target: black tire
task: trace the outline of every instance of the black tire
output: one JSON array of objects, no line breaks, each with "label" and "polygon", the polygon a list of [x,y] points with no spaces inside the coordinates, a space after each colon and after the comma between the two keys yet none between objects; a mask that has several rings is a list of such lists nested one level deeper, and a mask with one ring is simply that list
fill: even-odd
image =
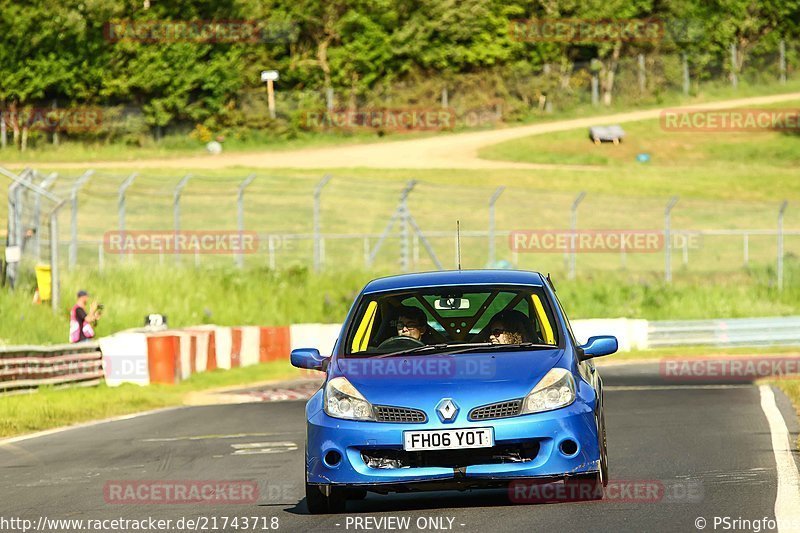
[{"label": "black tire", "polygon": [[598,433],[600,457],[600,474],[602,485],[603,487],[607,486],[609,479],[609,472],[607,450],[606,432],[604,418],[604,413],[602,410],[598,422]]},{"label": "black tire", "polygon": [[329,496],[327,496],[321,491],[319,486],[306,483],[306,503],[310,514],[331,514],[344,512],[346,509],[346,498],[343,490],[331,487]]},{"label": "black tire", "polygon": [[603,482],[599,471],[594,473],[581,475],[570,477],[565,482],[567,489],[566,493],[569,501],[584,501],[601,500],[604,494],[603,487]]},{"label": "black tire", "polygon": [[364,500],[367,496],[367,492],[365,489],[355,488],[351,488],[346,491],[346,500]]}]

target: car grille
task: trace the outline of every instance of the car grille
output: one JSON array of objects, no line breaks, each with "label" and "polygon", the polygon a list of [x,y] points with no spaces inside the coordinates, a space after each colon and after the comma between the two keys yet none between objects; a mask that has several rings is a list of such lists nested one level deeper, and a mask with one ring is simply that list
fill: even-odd
[{"label": "car grille", "polygon": [[423,411],[408,408],[385,406],[374,406],[376,420],[380,422],[403,423],[423,423],[427,421],[427,417]]},{"label": "car grille", "polygon": [[487,448],[422,451],[405,451],[401,449],[379,448],[366,448],[361,450],[362,459],[369,468],[382,469],[421,468],[430,467],[459,468],[476,465],[518,463],[530,462],[536,458],[540,449],[539,442],[534,440],[524,442],[499,445]]},{"label": "car grille", "polygon": [[517,416],[521,410],[522,400],[518,399],[509,401],[501,402],[480,407],[473,409],[468,416],[472,420],[483,420],[503,418]]}]

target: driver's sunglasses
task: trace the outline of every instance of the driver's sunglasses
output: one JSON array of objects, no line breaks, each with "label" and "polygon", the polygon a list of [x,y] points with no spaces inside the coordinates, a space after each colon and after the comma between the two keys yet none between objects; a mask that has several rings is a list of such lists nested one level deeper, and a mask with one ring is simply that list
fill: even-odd
[{"label": "driver's sunglasses", "polygon": [[498,337],[504,333],[508,333],[508,329],[495,328],[490,331],[490,336],[493,336]]},{"label": "driver's sunglasses", "polygon": [[416,323],[411,323],[397,322],[396,325],[397,330],[400,331],[404,329],[420,329],[421,325]]}]

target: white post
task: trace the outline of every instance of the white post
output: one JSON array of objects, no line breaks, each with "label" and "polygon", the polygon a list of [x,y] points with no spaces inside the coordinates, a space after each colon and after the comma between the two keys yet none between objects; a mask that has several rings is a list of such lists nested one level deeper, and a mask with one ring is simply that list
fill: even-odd
[{"label": "white post", "polygon": [[489,215],[488,241],[489,252],[488,265],[491,269],[495,263],[496,257],[495,228],[495,204],[506,187],[500,186],[495,191],[489,201]]},{"label": "white post", "polygon": [[777,265],[777,269],[778,287],[779,291],[783,291],[784,271],[784,260],[783,262],[784,254],[784,241],[783,230],[784,214],[788,204],[788,203],[785,199],[780,208],[778,220],[778,241],[777,246],[778,250]]},{"label": "white post", "polygon": [[[188,174],[182,178],[176,186],[173,192],[173,207],[174,229],[175,242],[177,243],[180,232],[180,220],[181,216],[180,207],[180,201],[181,193],[191,176],[191,174]],[[179,263],[180,259],[179,250],[175,244],[174,255],[175,263]]]},{"label": "white post", "polygon": [[313,194],[313,229],[314,239],[313,244],[314,248],[313,253],[313,266],[315,273],[321,270],[323,259],[320,247],[321,247],[320,221],[321,213],[321,196],[322,190],[331,179],[331,175],[326,175],[316,184]]},{"label": "white post", "polygon": [[[243,239],[244,225],[244,190],[255,178],[255,174],[251,174],[238,186],[237,199],[237,223],[239,235],[239,241],[241,245]],[[242,250],[240,249],[236,251],[235,256],[236,263],[238,268],[243,268],[244,264],[244,260]]]},{"label": "white post", "polygon": [[571,208],[571,218],[570,253],[570,257],[568,278],[572,280],[576,278],[576,240],[577,218],[577,211],[580,204],[586,195],[586,191],[581,191],[576,197]]},{"label": "white post", "polygon": [[77,220],[78,212],[78,192],[89,179],[94,172],[93,170],[89,170],[80,176],[76,181],[71,190],[71,237],[69,253],[69,268],[72,269],[76,266],[78,247],[77,228],[78,224]]},{"label": "white post", "polygon": [[747,267],[749,263],[749,234],[745,233],[743,235],[743,248],[744,262],[744,266]]},{"label": "white post", "polygon": [[269,268],[274,271],[276,267],[275,252],[273,239],[268,235],[268,249],[269,257],[268,255],[269,263]]},{"label": "white post", "polygon": [[679,199],[676,195],[670,199],[665,209],[665,240],[664,244],[665,254],[665,281],[671,283],[672,279],[671,262],[671,248],[672,244],[671,239],[671,211]]}]

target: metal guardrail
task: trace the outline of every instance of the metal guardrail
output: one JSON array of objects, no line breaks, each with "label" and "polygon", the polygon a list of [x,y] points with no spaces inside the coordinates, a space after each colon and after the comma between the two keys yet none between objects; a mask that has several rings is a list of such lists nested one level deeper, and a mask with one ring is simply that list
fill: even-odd
[{"label": "metal guardrail", "polygon": [[47,346],[14,346],[0,349],[0,394],[19,392],[37,388],[44,385],[97,385],[103,378],[103,361],[98,342],[84,342],[84,343]]},{"label": "metal guardrail", "polygon": [[750,318],[683,321],[649,321],[648,326],[648,347],[652,348],[690,345],[726,347],[747,346],[800,346],[800,316],[785,317]]}]

